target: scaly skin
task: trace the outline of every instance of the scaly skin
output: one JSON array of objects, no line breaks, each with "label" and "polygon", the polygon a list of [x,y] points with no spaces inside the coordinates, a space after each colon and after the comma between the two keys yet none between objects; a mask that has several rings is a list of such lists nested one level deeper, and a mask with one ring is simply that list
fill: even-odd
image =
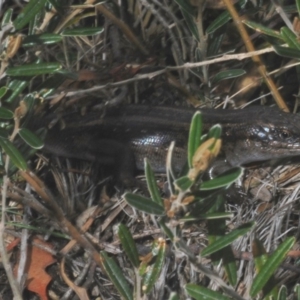
[{"label": "scaly skin", "polygon": [[[174,153],[174,167],[178,170],[182,167],[186,159],[186,146],[191,118],[196,110],[187,108],[136,106],[131,105],[108,111],[104,117],[99,112],[92,112],[83,117],[72,113],[62,118],[66,127],[62,130],[56,128],[49,130],[45,142],[44,150],[59,156],[70,157],[92,161],[97,161],[103,164],[116,166],[122,182],[133,176],[134,166],[139,170],[143,169],[143,158],[148,157],[155,172],[164,172],[166,153],[171,141],[175,141],[176,145]],[[252,162],[289,157],[300,155],[300,115],[285,113],[276,108],[257,106],[239,110],[225,110],[201,109],[206,129],[217,123],[222,125],[222,134],[223,150],[230,166],[237,166]]]}]

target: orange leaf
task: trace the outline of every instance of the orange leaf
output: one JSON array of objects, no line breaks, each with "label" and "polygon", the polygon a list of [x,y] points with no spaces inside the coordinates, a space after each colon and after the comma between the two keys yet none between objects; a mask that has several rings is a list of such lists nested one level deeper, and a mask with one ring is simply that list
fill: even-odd
[{"label": "orange leaf", "polygon": [[[33,240],[36,245],[28,245],[27,254],[27,259],[25,271],[27,275],[26,287],[28,290],[38,294],[41,300],[48,300],[47,287],[52,278],[47,274],[45,270],[49,265],[53,264],[56,260],[50,253],[40,248],[41,247],[47,247],[52,249],[52,245],[49,244],[37,238]],[[17,272],[19,263],[18,261],[14,269],[15,277]],[[40,247],[36,246],[38,243]]]}]

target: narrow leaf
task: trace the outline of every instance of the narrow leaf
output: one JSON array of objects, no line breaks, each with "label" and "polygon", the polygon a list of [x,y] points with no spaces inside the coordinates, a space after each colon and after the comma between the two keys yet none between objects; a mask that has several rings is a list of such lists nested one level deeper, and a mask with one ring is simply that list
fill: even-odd
[{"label": "narrow leaf", "polygon": [[62,32],[62,36],[90,36],[102,33],[104,29],[102,28],[104,27],[91,28],[87,28],[83,27],[85,28],[81,28],[69,29],[65,30]]},{"label": "narrow leaf", "polygon": [[25,96],[24,100],[23,100],[26,106],[29,113],[28,116],[29,116],[32,111],[33,113],[34,107],[34,106],[36,103],[36,96],[38,96],[34,93],[29,93]]},{"label": "narrow leaf", "polygon": [[189,134],[188,147],[188,163],[190,168],[192,168],[192,163],[193,157],[200,144],[200,138],[202,134],[202,115],[200,111],[197,111],[194,115],[191,122]]},{"label": "narrow leaf", "polygon": [[154,264],[147,268],[147,270],[144,276],[143,281],[142,289],[145,294],[147,294],[151,291],[159,276],[164,265],[165,256],[166,248],[166,244],[165,240],[161,239],[159,239],[156,246],[154,246],[158,249],[154,249],[157,253],[156,258]]},{"label": "narrow leaf", "polygon": [[279,266],[283,261],[288,251],[291,249],[295,242],[295,238],[291,237],[285,240],[274,252],[267,260],[261,270],[254,279],[252,285],[250,289],[250,295],[251,297],[255,297],[264,286]]},{"label": "narrow leaf", "polygon": [[189,216],[181,218],[180,221],[186,222],[202,220],[211,220],[220,219],[229,218],[233,218],[234,215],[231,213],[219,212],[215,212],[217,213],[213,213],[198,215],[197,217],[193,216]]},{"label": "narrow leaf", "polygon": [[254,222],[249,222],[237,228],[226,235],[222,237],[221,237],[211,244],[204,249],[201,253],[202,256],[206,256],[211,254],[223,248],[228,245],[229,245],[234,241],[241,236],[245,234],[253,228],[255,224]]},{"label": "narrow leaf", "polygon": [[27,86],[28,85],[28,81],[13,80],[9,83],[8,87],[11,93],[5,101],[5,102],[10,103],[12,103],[22,92]]},{"label": "narrow leaf", "polygon": [[219,82],[223,80],[240,77],[246,73],[246,71],[242,69],[229,69],[231,70],[222,71],[216,74],[212,81],[213,84],[217,84]]},{"label": "narrow leaf", "polygon": [[58,63],[51,62],[53,63],[42,63],[36,64],[24,65],[16,67],[12,67],[7,69],[7,75],[10,76],[33,76],[53,73],[61,69],[61,65]]},{"label": "narrow leaf", "polygon": [[224,268],[227,275],[229,281],[232,286],[235,286],[237,282],[237,268],[234,255],[231,247],[229,245],[221,250],[221,252]]},{"label": "narrow leaf", "polygon": [[37,136],[32,132],[29,130],[25,128],[21,128],[19,131],[19,134],[24,141],[31,147],[35,149],[41,149],[44,145],[43,141]]},{"label": "narrow leaf", "polygon": [[215,189],[220,188],[226,186],[228,186],[234,182],[243,175],[243,168],[239,167],[235,167],[237,168],[232,168],[232,169],[222,174],[211,180],[203,182],[201,185],[200,190],[202,191]]},{"label": "narrow leaf", "polygon": [[186,290],[188,294],[192,297],[197,300],[204,300],[202,299],[211,300],[217,300],[215,299],[222,300],[229,300],[231,299],[227,297],[218,292],[212,290],[195,284],[187,284],[185,287]]},{"label": "narrow leaf", "polygon": [[170,295],[168,300],[180,300],[180,299],[177,293],[173,292],[170,294]]},{"label": "narrow leaf", "polygon": [[[256,273],[260,273],[262,269],[268,258],[268,255],[265,249],[263,243],[258,239],[256,237],[252,243],[252,250],[256,271]],[[263,298],[266,300],[270,300],[277,299],[278,294],[279,292],[279,288],[276,280],[274,275],[272,275],[263,287],[262,292],[265,297]]]},{"label": "narrow leaf", "polygon": [[147,213],[156,215],[161,216],[165,214],[164,207],[156,203],[149,198],[144,197],[139,195],[129,193],[125,193],[125,200],[132,206],[139,210]]},{"label": "narrow leaf", "polygon": [[100,252],[100,253],[103,259],[103,266],[107,274],[114,285],[124,299],[129,300],[133,300],[133,294],[121,270],[112,258],[108,257],[108,255],[103,251]]},{"label": "narrow leaf", "polygon": [[[294,288],[293,290],[296,295],[294,296],[296,296],[296,300],[300,300],[300,284],[298,283],[297,283]],[[299,1],[300,3],[300,0]]]},{"label": "narrow leaf", "polygon": [[218,17],[214,19],[212,23],[207,27],[206,32],[207,34],[211,34],[224,25],[230,20],[231,20],[231,16],[228,11],[224,11],[226,12],[221,13]]},{"label": "narrow leaf", "polygon": [[275,45],[273,45],[273,47],[276,53],[281,56],[296,59],[300,59],[300,51],[298,49],[294,49],[286,47],[279,46]]},{"label": "narrow leaf", "polygon": [[[192,16],[184,10],[182,10],[182,13],[186,22],[187,25],[195,39],[199,42],[200,40],[198,29],[195,23],[194,18],[190,17]],[[185,2],[187,3],[186,0]]]},{"label": "narrow leaf", "polygon": [[9,134],[8,131],[2,128],[0,128],[0,137],[6,139],[8,139]]},{"label": "narrow leaf", "polygon": [[277,300],[286,300],[288,295],[287,291],[287,287],[283,285],[280,289],[277,297]]},{"label": "narrow leaf", "polygon": [[10,158],[13,164],[17,167],[22,170],[26,170],[27,168],[27,164],[25,160],[22,155],[16,147],[7,139],[0,138],[0,146],[4,151]]},{"label": "narrow leaf", "polygon": [[140,263],[139,261],[139,257],[136,245],[130,232],[126,226],[122,224],[120,224],[118,230],[118,235],[120,239],[121,243],[126,254],[129,259],[134,267],[137,268],[138,268]]},{"label": "narrow leaf", "polygon": [[223,41],[224,39],[225,33],[221,34],[220,34],[212,39],[211,40],[208,46],[207,53],[207,57],[212,57],[218,55],[221,51],[221,46],[223,45]]},{"label": "narrow leaf", "polygon": [[255,267],[258,274],[260,272],[268,257],[268,256],[262,242],[260,240],[256,239],[254,239],[252,243],[252,251],[254,259]]},{"label": "narrow leaf", "polygon": [[2,86],[0,89],[0,98],[2,98],[6,93],[8,89],[6,86]]},{"label": "narrow leaf", "polygon": [[222,129],[220,125],[219,124],[215,124],[217,125],[212,126],[209,131],[207,135],[207,139],[211,138],[215,138],[216,140],[220,138],[222,131]]},{"label": "narrow leaf", "polygon": [[11,19],[13,14],[13,10],[12,8],[8,8],[8,10],[7,8],[5,12],[4,10],[4,13],[2,17],[1,28],[4,28],[5,26],[6,25],[11,24]]},{"label": "narrow leaf", "polygon": [[195,12],[194,8],[188,3],[191,3],[185,0],[175,0],[175,2],[179,5],[181,9],[192,16],[194,16]]},{"label": "narrow leaf", "polygon": [[294,49],[300,50],[300,44],[298,40],[297,41],[297,37],[294,32],[287,27],[283,27],[282,29],[281,27],[281,33],[282,37],[284,40],[289,46],[290,47]]},{"label": "narrow leaf", "polygon": [[296,0],[296,4],[299,17],[300,17],[300,0]]},{"label": "narrow leaf", "polygon": [[48,45],[60,42],[61,40],[62,42],[62,36],[58,34],[49,33],[46,33],[38,35],[33,35],[27,36],[24,40],[22,44],[25,47],[30,47],[34,45],[42,45],[40,44]]},{"label": "narrow leaf", "polygon": [[151,197],[153,201],[161,206],[163,206],[163,201],[160,195],[156,181],[155,176],[150,164],[146,158],[144,160],[144,167],[145,173],[148,189],[150,193]]},{"label": "narrow leaf", "polygon": [[0,118],[3,119],[12,119],[14,117],[14,113],[10,110],[7,109],[3,107],[0,107]]},{"label": "narrow leaf", "polygon": [[178,179],[174,181],[174,184],[177,188],[178,189],[182,191],[187,191],[194,183],[194,181],[193,181],[186,176],[182,176],[184,177],[178,178]]},{"label": "narrow leaf", "polygon": [[22,29],[25,25],[27,25],[30,21],[34,19],[34,18],[37,14],[39,12],[42,10],[47,0],[30,0],[28,4],[27,4],[22,12],[18,14],[18,15],[14,22],[13,21],[16,30]]},{"label": "narrow leaf", "polygon": [[255,22],[247,20],[244,20],[243,23],[250,28],[254,29],[256,31],[264,34],[270,36],[277,38],[281,40],[283,39],[279,32],[277,31],[275,31],[267,27]]},{"label": "narrow leaf", "polygon": [[168,237],[172,242],[176,242],[174,240],[174,235],[173,233],[167,225],[166,225],[164,220],[162,219],[163,220],[159,220],[159,224],[160,226]]}]

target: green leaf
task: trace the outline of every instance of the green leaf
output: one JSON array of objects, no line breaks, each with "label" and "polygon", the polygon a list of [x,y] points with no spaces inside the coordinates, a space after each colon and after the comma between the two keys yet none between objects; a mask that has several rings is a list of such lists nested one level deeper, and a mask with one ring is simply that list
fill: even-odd
[{"label": "green leaf", "polygon": [[300,0],[296,0],[296,4],[299,17],[300,17]]},{"label": "green leaf", "polygon": [[13,10],[14,9],[10,8],[6,10],[3,15],[1,24],[1,28],[4,28],[5,26],[6,25],[11,24],[11,20],[13,12]]},{"label": "green leaf", "polygon": [[125,200],[132,206],[139,210],[147,213],[156,215],[161,216],[165,214],[164,207],[156,203],[149,198],[144,197],[139,195],[129,193],[125,193]]},{"label": "green leaf", "polygon": [[233,218],[234,215],[231,213],[219,212],[215,212],[217,213],[211,213],[199,215],[197,217],[193,216],[187,216],[180,219],[180,221],[186,222],[202,220],[211,220],[220,219],[229,218]]},{"label": "green leaf", "polygon": [[133,300],[133,294],[122,272],[122,271],[115,262],[112,258],[108,257],[108,256],[105,251],[101,251],[100,254],[103,260],[103,266],[107,274],[114,285],[124,299],[129,300]]},{"label": "green leaf", "polygon": [[3,107],[0,107],[0,119],[13,119],[14,115],[14,113],[10,110],[7,109]]},{"label": "green leaf", "polygon": [[126,254],[129,259],[134,267],[137,268],[138,268],[140,264],[139,257],[135,242],[130,232],[126,226],[122,224],[120,224],[118,230],[118,235],[120,239],[121,243]]},{"label": "green leaf", "polygon": [[216,84],[221,81],[224,80],[232,78],[236,78],[241,76],[245,74],[246,72],[245,70],[241,69],[232,69],[230,70],[222,71],[216,74],[212,81],[213,84]]},{"label": "green leaf", "polygon": [[12,92],[8,98],[4,100],[6,101],[4,102],[11,103],[22,93],[22,92],[27,86],[28,85],[28,81],[13,80],[9,83],[8,87],[10,92]]},{"label": "green leaf", "polygon": [[300,284],[298,283],[297,283],[294,288],[293,290],[296,295],[295,294],[296,298],[294,299],[299,300],[300,300]]},{"label": "green leaf", "polygon": [[207,57],[209,57],[216,56],[220,51],[224,38],[225,34],[219,34],[219,35],[210,39],[209,42],[207,52]]},{"label": "green leaf", "polygon": [[[219,265],[221,261],[227,275],[229,281],[232,286],[235,286],[237,281],[237,270],[235,258],[230,245],[227,246],[217,251],[211,255],[211,259],[214,265]],[[209,245],[217,241],[219,237],[224,237],[226,233],[226,224],[225,219],[217,219],[213,220],[208,220],[207,223],[208,235],[208,239]],[[215,195],[213,200],[209,201],[213,204],[209,210],[209,214],[225,214],[225,197],[220,192]]]},{"label": "green leaf", "polygon": [[287,27],[283,27],[282,29],[281,27],[281,33],[282,37],[284,40],[289,46],[290,47],[294,49],[300,50],[300,44],[298,40],[297,41],[297,37],[294,32]]},{"label": "green leaf", "polygon": [[[59,0],[48,0],[49,4],[49,6],[52,5],[57,11],[62,12],[62,10],[64,6],[64,2],[63,2]],[[75,6],[74,4],[73,7]],[[99,3],[101,3],[100,1]]]},{"label": "green leaf", "polygon": [[254,261],[257,273],[259,273],[260,272],[268,257],[268,256],[264,247],[261,241],[255,238],[252,243],[252,251],[254,259]]},{"label": "green leaf", "polygon": [[25,6],[24,10],[20,13],[19,13],[17,17],[13,23],[15,27],[16,30],[20,30],[32,20],[34,19],[34,18],[43,8],[44,7],[47,0],[30,0],[28,4]]},{"label": "green leaf", "polygon": [[43,45],[41,44],[48,45],[52,44],[62,41],[62,36],[58,34],[48,33],[43,33],[45,34],[33,35],[27,36],[24,40],[22,44],[25,47],[30,47],[34,45]]},{"label": "green leaf", "polygon": [[[268,258],[268,255],[265,249],[263,243],[258,239],[256,237],[252,243],[252,252],[253,254],[256,271],[256,273],[259,273],[262,269],[264,265]],[[266,300],[277,299],[278,294],[279,290],[277,283],[277,282],[274,275],[272,275],[264,286],[262,290]]]},{"label": "green leaf", "polygon": [[241,236],[245,234],[254,227],[255,223],[253,222],[249,222],[237,228],[226,235],[217,239],[217,240],[205,248],[201,253],[202,256],[206,256],[216,252],[217,251],[229,245],[234,241]]},{"label": "green leaf", "polygon": [[239,167],[235,167],[224,173],[223,173],[215,178],[208,181],[203,182],[200,187],[200,191],[205,191],[215,189],[226,186],[228,186],[234,182],[243,175],[243,168]]},{"label": "green leaf", "polygon": [[152,200],[156,203],[163,207],[164,204],[159,192],[154,174],[154,173],[147,159],[145,157],[144,162],[144,167],[145,173],[148,189],[150,193]]},{"label": "green leaf", "polygon": [[228,11],[226,11],[222,13],[216,18],[214,20],[207,28],[206,30],[206,34],[211,34],[221,27],[225,25],[230,19],[231,21],[231,16]]},{"label": "green leaf", "polygon": [[166,172],[168,187],[169,192],[170,190],[170,195],[174,195],[176,193],[174,183],[175,177],[173,169],[172,171],[172,166],[168,164],[166,164]]},{"label": "green leaf", "polygon": [[170,295],[168,300],[180,300],[180,299],[177,293],[173,292],[170,294]]},{"label": "green leaf", "polygon": [[147,268],[145,275],[143,277],[142,289],[145,294],[146,294],[150,293],[159,276],[164,265],[165,256],[166,250],[166,244],[165,240],[161,239],[159,239],[155,244],[155,248],[157,249],[153,249],[152,252],[157,253],[156,258],[154,264]]},{"label": "green leaf", "polygon": [[7,69],[7,75],[10,76],[33,76],[53,73],[61,69],[61,67],[60,63],[52,62],[54,63],[44,63],[32,64],[24,65],[16,67],[12,67]]},{"label": "green leaf", "polygon": [[4,151],[10,158],[13,164],[18,168],[22,170],[26,170],[27,168],[27,164],[25,160],[22,155],[16,147],[7,139],[0,138],[0,146]]},{"label": "green leaf", "polygon": [[99,34],[103,32],[103,27],[90,28],[82,27],[84,28],[67,29],[62,32],[62,36],[89,36]]},{"label": "green leaf", "polygon": [[194,115],[191,122],[189,134],[188,147],[188,163],[190,168],[192,168],[192,163],[193,157],[200,144],[200,138],[202,134],[202,115],[200,111],[197,111]]},{"label": "green leaf", "polygon": [[0,128],[0,137],[5,139],[9,139],[8,138],[9,135],[7,130],[2,128]]},{"label": "green leaf", "polygon": [[291,237],[286,239],[274,252],[267,260],[261,270],[254,279],[252,285],[250,289],[250,295],[251,297],[255,297],[263,288],[269,279],[284,260],[287,253],[293,246],[295,242],[295,238]]},{"label": "green leaf", "polygon": [[229,300],[231,299],[227,297],[218,292],[212,290],[198,285],[189,283],[189,284],[186,285],[185,288],[188,294],[192,297],[197,300],[217,300],[215,299],[222,300]]},{"label": "green leaf", "polygon": [[277,298],[277,300],[286,300],[288,295],[287,291],[287,287],[283,285],[282,287],[281,285]]},{"label": "green leaf", "polygon": [[37,95],[36,93],[28,93],[24,98],[23,100],[27,108],[28,112],[29,112],[27,116],[31,115],[31,113],[32,113],[34,109],[34,105],[36,105],[36,101]]},{"label": "green leaf", "polygon": [[275,45],[273,45],[273,47],[276,53],[281,56],[296,59],[300,59],[300,51],[298,49],[294,49],[286,47],[279,46]]},{"label": "green leaf", "polygon": [[281,40],[283,39],[281,35],[278,31],[275,31],[267,27],[255,22],[247,20],[244,20],[243,23],[250,28],[254,29],[254,30],[263,34],[277,38]]},{"label": "green leaf", "polygon": [[[221,135],[222,131],[222,129],[220,125],[219,124],[215,124],[217,125],[212,126],[209,131],[207,135],[207,139],[212,138],[219,139]],[[205,138],[203,137],[200,139],[202,140]]]},{"label": "green leaf", "polygon": [[195,9],[190,5],[188,1],[184,0],[175,0],[175,2],[179,5],[181,9],[191,16],[194,16],[195,14]]},{"label": "green leaf", "polygon": [[190,17],[192,16],[184,10],[182,10],[182,13],[187,24],[187,25],[195,39],[199,42],[200,40],[198,29],[195,23],[194,18]]},{"label": "green leaf", "polygon": [[174,181],[174,185],[180,190],[183,191],[187,191],[194,183],[195,182],[191,180],[186,176],[182,176],[184,177],[178,178],[178,179]]},{"label": "green leaf", "polygon": [[220,251],[222,258],[223,265],[229,281],[232,286],[235,286],[237,282],[237,268],[234,255],[231,247],[229,246],[227,246]]},{"label": "green leaf", "polygon": [[32,132],[29,130],[25,128],[21,128],[19,131],[19,134],[24,141],[31,147],[35,149],[41,149],[44,145],[43,141],[37,136]]},{"label": "green leaf", "polygon": [[174,234],[173,233],[167,225],[166,225],[164,220],[162,219],[163,220],[159,220],[159,224],[161,228],[162,228],[164,232],[168,237],[171,241],[171,242],[175,242],[174,238]]},{"label": "green leaf", "polygon": [[0,99],[5,95],[8,89],[6,86],[2,86],[0,89]]},{"label": "green leaf", "polygon": [[[29,230],[37,232],[41,234],[46,234],[51,237],[54,236],[65,239],[68,241],[69,241],[70,237],[68,234],[63,234],[60,230],[60,232],[53,231],[53,229],[47,229],[47,227],[40,227],[28,225],[24,224],[26,223],[21,223],[17,221],[18,222],[6,222],[7,226],[12,226],[23,229],[29,229]],[[9,210],[7,209],[6,211],[8,212]],[[12,210],[11,213],[14,213]],[[21,218],[21,214],[17,214],[20,215]]]}]

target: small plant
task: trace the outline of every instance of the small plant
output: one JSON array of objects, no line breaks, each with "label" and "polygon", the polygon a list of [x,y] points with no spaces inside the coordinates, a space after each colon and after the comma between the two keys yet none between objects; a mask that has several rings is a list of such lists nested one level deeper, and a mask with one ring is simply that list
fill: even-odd
[{"label": "small plant", "polygon": [[[171,295],[169,299],[202,298],[239,299],[246,298],[285,299],[293,294],[300,300],[298,284],[292,292],[291,283],[298,282],[297,275],[281,276],[286,286],[277,289],[274,273],[293,243],[293,238],[288,238],[280,245],[283,236],[297,234],[298,206],[298,194],[291,187],[276,185],[276,204],[267,213],[273,217],[265,228],[265,218],[255,212],[258,202],[240,205],[241,214],[228,212],[224,195],[229,185],[242,175],[242,168],[234,168],[212,180],[203,175],[220,150],[220,127],[216,126],[201,138],[201,114],[194,117],[190,137],[186,171],[179,177],[172,170],[172,145],[168,154],[167,172],[170,195],[162,198],[149,163],[145,159],[145,168],[150,197],[126,193],[126,201],[159,225],[165,236],[154,241],[150,253],[140,259],[133,237],[124,225],[118,226],[118,234],[125,253],[132,266],[131,281],[125,278],[126,274],[109,254],[98,250],[72,224],[64,214],[46,185],[29,170],[28,157],[43,145],[40,139],[27,129],[26,120],[20,122],[21,117],[30,118],[33,106],[39,103],[55,112],[65,112],[70,108],[88,110],[93,106],[115,104],[117,99],[143,99],[144,103],[157,104],[157,89],[168,87],[171,97],[166,103],[181,103],[186,101],[194,105],[214,106],[221,105],[239,107],[262,97],[265,105],[273,105],[273,96],[280,108],[294,107],[299,79],[299,29],[300,1],[204,1],[186,0],[164,1],[153,0],[119,1],[74,1],[32,0],[23,1],[2,1],[1,40],[0,134],[2,186],[1,262],[5,261],[5,229],[12,224],[13,214],[4,206],[11,200],[19,199],[23,205],[19,209],[30,205],[33,198],[42,205],[46,203],[51,213],[47,214],[37,206],[32,209],[64,230],[64,235],[77,241],[101,268],[97,268],[95,274],[101,273],[104,268],[124,299],[151,298],[155,291],[154,286],[166,273],[166,254],[169,247],[182,257],[180,265],[188,258],[187,268],[191,266],[199,278],[205,277],[206,282],[183,278],[181,285],[190,282]],[[185,232],[200,225],[206,224],[203,244],[208,246],[197,252],[192,252]],[[250,262],[250,277],[244,272],[247,262],[234,254],[231,245],[252,252],[257,275],[253,281],[253,269]],[[114,88],[123,87],[126,93],[115,98]],[[237,241],[237,237],[251,233],[253,244],[249,246],[245,236]],[[282,93],[288,101],[284,104],[275,86],[282,85]],[[15,261],[14,255],[3,264],[9,274],[8,266]],[[17,280],[12,277],[9,281],[12,288]],[[287,206],[285,190],[289,190],[289,201]],[[269,240],[265,241],[265,231],[270,231]],[[240,32],[246,26],[250,36]],[[69,268],[82,252],[67,264]],[[21,180],[19,174],[26,178],[28,185]],[[270,80],[276,72],[276,84]],[[241,292],[239,284],[244,285],[246,291]],[[185,96],[174,98],[178,91]],[[257,227],[254,222],[240,221],[257,219]],[[274,187],[271,178],[267,185]],[[90,103],[87,98],[97,96]],[[176,269],[177,260],[172,266],[172,270]],[[23,289],[16,285],[21,295]],[[93,220],[99,220],[100,212]],[[111,298],[111,293],[102,296]],[[32,187],[28,193],[25,187]],[[232,15],[233,7],[237,13]],[[271,91],[271,97],[265,91]],[[264,241],[265,250],[260,241]],[[270,255],[265,252],[273,250]],[[297,87],[289,90],[289,86]]]},{"label": "small plant", "polygon": [[[196,256],[191,253],[182,236],[182,229],[186,223],[197,222],[202,219],[207,221],[209,245],[203,249],[199,255],[204,256],[210,256],[212,263],[216,265],[221,262],[227,275],[228,282],[233,288],[237,283],[237,274],[235,258],[230,245],[237,239],[255,228],[255,222],[246,223],[228,232],[225,221],[232,216],[225,211],[224,191],[243,174],[243,169],[239,167],[231,169],[213,179],[204,180],[203,176],[218,154],[221,147],[221,129],[219,125],[213,126],[206,135],[202,135],[202,126],[201,113],[197,112],[194,116],[191,124],[188,147],[188,169],[184,176],[177,178],[172,171],[171,162],[167,167],[169,188],[171,195],[165,199],[161,198],[150,163],[145,158],[145,172],[150,198],[130,193],[125,194],[126,201],[135,208],[143,212],[156,217],[161,228],[166,235],[167,240],[161,238],[154,241],[151,253],[145,258],[140,261],[134,241],[128,229],[121,223],[118,234],[124,250],[134,269],[135,279],[134,292],[130,289],[122,272],[110,257],[102,252],[105,268],[116,288],[125,299],[141,299],[143,294],[150,293],[163,268],[166,248],[168,241],[175,247],[186,255],[196,268],[218,284],[225,294],[236,299],[241,299],[239,295],[231,288],[215,273],[206,268],[198,262]],[[258,274],[253,283],[250,292],[251,296],[255,296],[268,285],[269,287],[268,294],[278,295],[278,290],[274,281],[273,274],[285,257],[286,253],[294,245],[294,238],[288,238],[270,257],[266,256],[264,261],[261,257],[261,246],[256,252],[255,262]],[[191,283],[186,285],[186,292],[195,299],[202,299],[206,297],[210,299],[230,299],[221,293]],[[168,162],[172,160],[172,145],[170,149]]]}]

